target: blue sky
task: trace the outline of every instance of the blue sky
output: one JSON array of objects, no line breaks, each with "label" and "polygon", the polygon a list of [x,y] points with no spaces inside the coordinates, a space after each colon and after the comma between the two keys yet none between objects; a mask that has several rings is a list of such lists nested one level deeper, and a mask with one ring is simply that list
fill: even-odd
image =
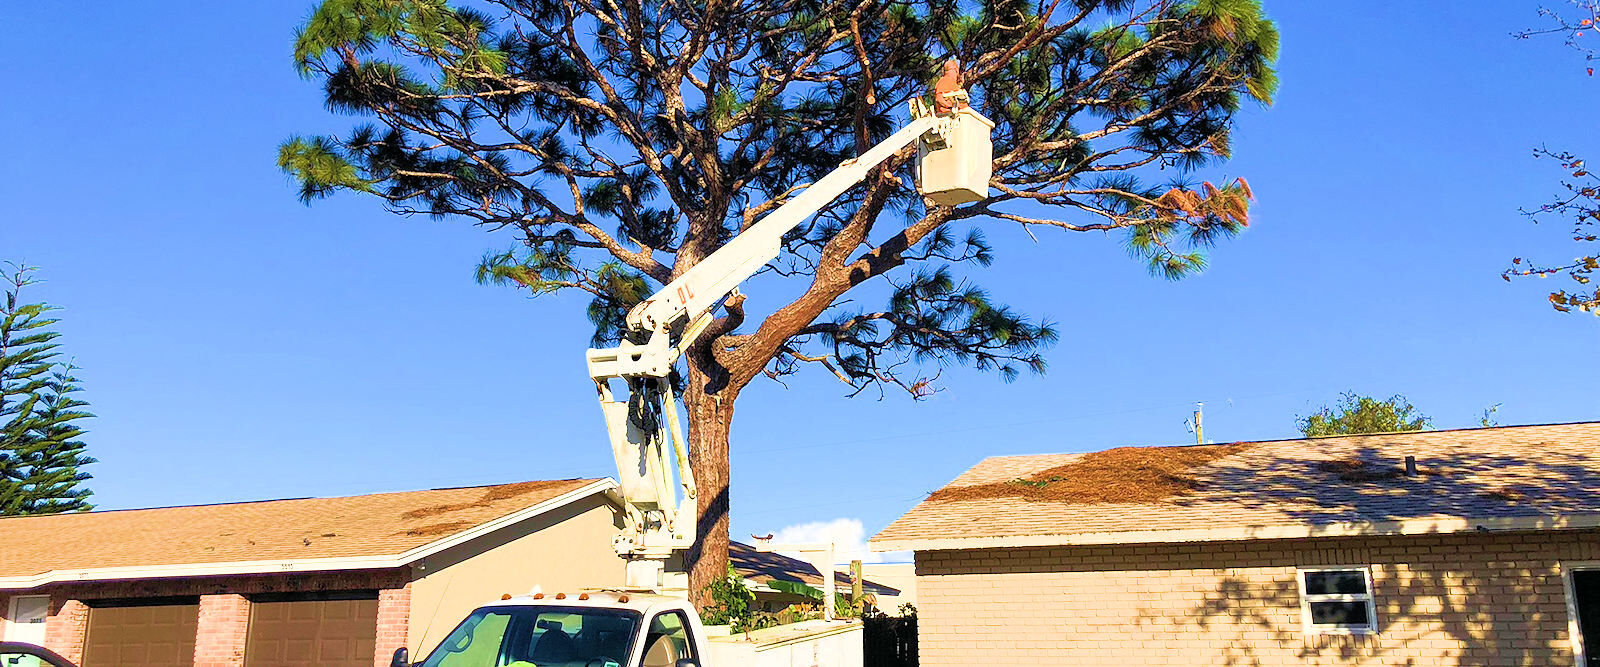
[{"label": "blue sky", "polygon": [[[1284,36],[1279,103],[1243,114],[1235,138],[1236,158],[1217,174],[1248,177],[1260,199],[1250,231],[1215,251],[1207,273],[1175,284],[1149,277],[1113,237],[988,231],[999,258],[983,284],[1018,309],[1057,321],[1063,333],[1047,375],[1010,383],[956,367],[942,373],[943,393],[918,404],[896,395],[842,399],[842,386],[826,375],[752,387],[741,399],[733,437],[735,536],[815,521],[859,520],[869,535],[984,456],[1189,442],[1184,420],[1204,400],[1208,440],[1226,441],[1294,436],[1294,419],[1346,391],[1405,394],[1441,427],[1473,427],[1485,406],[1499,403],[1502,424],[1597,420],[1600,320],[1555,314],[1542,299],[1551,282],[1502,283],[1498,275],[1512,256],[1571,257],[1561,225],[1529,225],[1516,212],[1556,193],[1559,168],[1530,156],[1539,144],[1595,153],[1596,86],[1577,55],[1554,42],[1514,41],[1508,33],[1537,23],[1535,2],[1266,2]],[[589,333],[578,295],[531,301],[512,290],[475,285],[470,271],[482,253],[511,243],[460,223],[396,218],[363,198],[339,197],[305,208],[273,164],[275,145],[289,134],[341,130],[349,123],[323,111],[317,86],[298,79],[289,62],[291,34],[309,3],[223,3],[202,12],[182,3],[95,3],[71,12],[43,2],[8,7],[0,17],[0,69],[11,91],[0,112],[12,149],[0,168],[0,257],[44,268],[35,296],[65,307],[61,329],[99,419],[90,423],[95,499],[104,509],[398,490],[610,474],[603,428],[581,360]]]}]

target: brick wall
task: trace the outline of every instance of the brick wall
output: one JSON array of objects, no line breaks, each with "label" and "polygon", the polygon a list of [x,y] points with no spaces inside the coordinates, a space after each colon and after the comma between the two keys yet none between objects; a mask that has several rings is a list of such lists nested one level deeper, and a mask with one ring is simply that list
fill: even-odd
[{"label": "brick wall", "polygon": [[[407,646],[411,604],[411,585],[408,581],[403,587],[380,590],[378,601],[375,667],[389,667],[395,649]],[[421,658],[414,656],[413,661]]]},{"label": "brick wall", "polygon": [[[1600,532],[1323,539],[1113,547],[1072,547],[919,552],[916,556],[921,664],[927,667],[946,665],[1355,665],[1533,665],[1572,666],[1573,662],[1560,561],[1600,560]],[[1365,636],[1307,635],[1302,629],[1296,567],[1371,566],[1379,633]]]},{"label": "brick wall", "polygon": [[46,636],[44,646],[54,651],[75,664],[81,663],[83,658],[85,632],[87,628],[89,608],[79,600],[52,595],[46,625]]},{"label": "brick wall", "polygon": [[244,595],[226,593],[205,595],[200,598],[194,660],[194,667],[242,667],[249,624],[250,602]]}]

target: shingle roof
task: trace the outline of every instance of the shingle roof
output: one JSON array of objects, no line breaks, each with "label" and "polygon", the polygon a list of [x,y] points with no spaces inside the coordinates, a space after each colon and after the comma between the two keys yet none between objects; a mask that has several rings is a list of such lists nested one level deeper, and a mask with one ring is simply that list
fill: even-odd
[{"label": "shingle roof", "polygon": [[[1064,454],[992,457],[981,462],[871,538],[874,548],[886,550],[1059,544],[1139,542],[1483,529],[1487,526],[1525,529],[1574,527],[1573,518],[1600,514],[1600,422],[1335,437],[1234,444],[1226,455],[1183,471],[1182,491],[1166,497],[1129,502],[1089,502],[1055,499],[1040,489],[1080,468],[1110,483],[1123,474],[1102,465],[1076,465],[1097,454]],[[1414,477],[1403,475],[1404,457],[1416,456],[1419,474]]]},{"label": "shingle roof", "polygon": [[[730,562],[736,571],[747,580],[763,584],[773,580],[799,581],[820,589],[825,582],[816,567],[804,561],[774,552],[762,552],[750,545],[730,540]],[[900,590],[863,579],[863,590],[867,593],[892,596],[900,594]],[[835,572],[835,582],[841,591],[847,591],[852,582],[847,574]]]},{"label": "shingle roof", "polygon": [[0,578],[33,576],[53,571],[129,567],[372,556],[395,556],[596,483],[592,478],[326,498],[314,498],[36,516],[0,518]]}]

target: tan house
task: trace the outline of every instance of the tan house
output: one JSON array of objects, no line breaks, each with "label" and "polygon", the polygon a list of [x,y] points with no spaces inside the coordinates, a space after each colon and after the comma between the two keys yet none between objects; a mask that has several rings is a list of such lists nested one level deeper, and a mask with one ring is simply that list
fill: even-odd
[{"label": "tan house", "polygon": [[[389,665],[394,649],[404,646],[420,660],[473,608],[506,594],[523,594],[535,586],[554,592],[622,585],[625,567],[611,546],[621,520],[611,479],[577,479],[328,498],[310,498],[0,519],[0,639],[41,644],[86,667],[256,667]],[[765,586],[775,578],[821,586],[821,575],[805,562],[733,542],[733,564],[768,609],[803,600]],[[868,581],[865,591],[885,597],[900,591]]]},{"label": "tan house", "polygon": [[330,498],[301,499],[0,519],[0,626],[6,639],[42,644],[85,667],[359,665],[387,666],[394,649],[407,645],[415,655],[432,647],[472,608],[506,593],[522,594],[535,585],[554,590],[622,583],[623,565],[611,547],[617,519],[610,480],[579,479]]},{"label": "tan house", "polygon": [[1086,454],[993,457],[982,461],[875,536],[874,549],[915,551],[921,665],[1600,665],[1600,422],[1177,447],[1121,448]]}]

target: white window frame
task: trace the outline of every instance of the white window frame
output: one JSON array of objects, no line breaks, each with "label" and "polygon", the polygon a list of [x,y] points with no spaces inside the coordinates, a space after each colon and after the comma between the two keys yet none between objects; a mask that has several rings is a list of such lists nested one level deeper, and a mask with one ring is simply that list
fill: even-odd
[{"label": "white window frame", "polygon": [[[27,637],[21,636],[21,631],[15,628],[28,627],[30,636],[34,631],[31,626],[48,624],[50,595],[16,595],[11,597],[6,612],[4,627],[0,629],[0,638],[9,641],[29,641],[33,643],[42,643],[42,641],[36,641],[31,636]],[[24,624],[17,621],[18,611],[23,599],[38,600],[42,599],[44,603],[45,615],[43,624]]]},{"label": "white window frame", "polygon": [[1586,657],[1577,604],[1574,577],[1575,571],[1591,571],[1600,570],[1600,561],[1572,561],[1558,563],[1562,579],[1564,596],[1568,615],[1568,634],[1576,665],[1586,665]]},{"label": "white window frame", "polygon": [[[1308,635],[1364,635],[1377,634],[1379,625],[1376,612],[1375,593],[1370,566],[1325,566],[1296,568],[1296,577],[1300,603],[1303,632]],[[1307,573],[1328,572],[1349,572],[1360,571],[1363,576],[1367,591],[1365,595],[1341,594],[1324,594],[1312,595],[1307,593],[1306,578]],[[1344,625],[1321,625],[1313,623],[1311,609],[1312,602],[1366,602],[1368,624],[1364,626]]]}]

